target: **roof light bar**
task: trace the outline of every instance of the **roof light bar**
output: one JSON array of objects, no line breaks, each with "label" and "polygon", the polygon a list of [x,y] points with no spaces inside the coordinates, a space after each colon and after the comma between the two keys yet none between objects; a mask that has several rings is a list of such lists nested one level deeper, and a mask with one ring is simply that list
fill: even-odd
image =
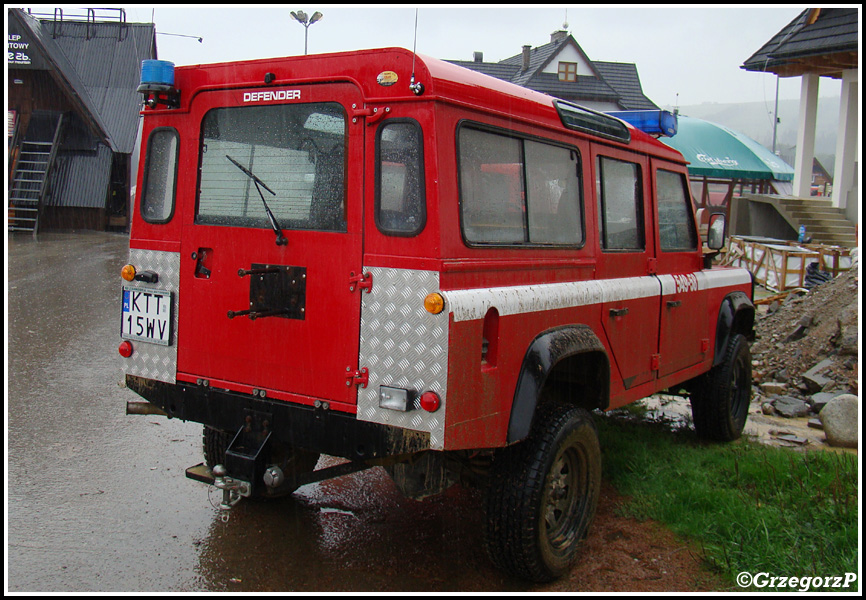
[{"label": "roof light bar", "polygon": [[677,115],[665,110],[634,110],[632,111],[611,111],[606,114],[622,119],[636,128],[650,135],[672,137],[676,136],[678,125]]}]

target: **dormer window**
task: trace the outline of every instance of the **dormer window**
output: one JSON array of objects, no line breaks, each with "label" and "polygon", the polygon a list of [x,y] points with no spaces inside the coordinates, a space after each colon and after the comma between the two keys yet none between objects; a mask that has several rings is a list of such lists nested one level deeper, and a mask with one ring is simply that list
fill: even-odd
[{"label": "dormer window", "polygon": [[575,82],[577,73],[577,63],[571,62],[564,62],[560,61],[558,65],[558,77],[559,81],[570,82]]}]

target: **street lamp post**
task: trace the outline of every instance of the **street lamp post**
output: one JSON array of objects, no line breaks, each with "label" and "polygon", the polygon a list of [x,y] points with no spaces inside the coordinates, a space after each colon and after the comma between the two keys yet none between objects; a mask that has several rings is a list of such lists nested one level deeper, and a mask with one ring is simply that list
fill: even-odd
[{"label": "street lamp post", "polygon": [[292,18],[297,21],[305,27],[305,55],[307,54],[308,44],[308,32],[309,26],[321,19],[324,15],[320,12],[316,11],[308,20],[308,16],[304,11],[300,10],[296,12],[294,10],[290,13]]}]

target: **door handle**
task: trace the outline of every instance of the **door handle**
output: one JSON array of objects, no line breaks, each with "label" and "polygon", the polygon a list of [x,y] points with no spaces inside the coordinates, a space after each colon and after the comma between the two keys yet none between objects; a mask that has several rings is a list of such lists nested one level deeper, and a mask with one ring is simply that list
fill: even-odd
[{"label": "door handle", "polygon": [[674,308],[678,307],[682,304],[682,300],[668,300],[666,304],[668,308]]},{"label": "door handle", "polygon": [[628,313],[629,309],[627,308],[620,308],[618,309],[609,309],[609,313],[610,317],[619,317],[624,316]]}]

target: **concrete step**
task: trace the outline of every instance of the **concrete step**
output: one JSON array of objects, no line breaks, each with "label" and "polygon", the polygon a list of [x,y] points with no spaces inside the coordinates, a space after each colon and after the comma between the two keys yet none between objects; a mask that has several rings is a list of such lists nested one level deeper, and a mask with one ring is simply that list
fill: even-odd
[{"label": "concrete step", "polygon": [[833,208],[832,202],[828,199],[818,197],[808,198],[780,197],[776,199],[782,204],[788,206],[799,206],[819,208]]},{"label": "concrete step", "polygon": [[807,237],[811,236],[812,243],[818,243],[833,246],[840,246],[848,248],[855,247],[857,244],[856,234],[827,233],[823,232],[817,232],[811,233],[807,231]]},{"label": "concrete step", "polygon": [[848,247],[857,246],[857,228],[847,219],[843,210],[833,206],[831,201],[827,199],[809,198],[778,198],[778,208],[786,214],[788,221],[798,229],[801,225],[806,227],[806,236],[811,238],[813,243],[818,243]]}]

